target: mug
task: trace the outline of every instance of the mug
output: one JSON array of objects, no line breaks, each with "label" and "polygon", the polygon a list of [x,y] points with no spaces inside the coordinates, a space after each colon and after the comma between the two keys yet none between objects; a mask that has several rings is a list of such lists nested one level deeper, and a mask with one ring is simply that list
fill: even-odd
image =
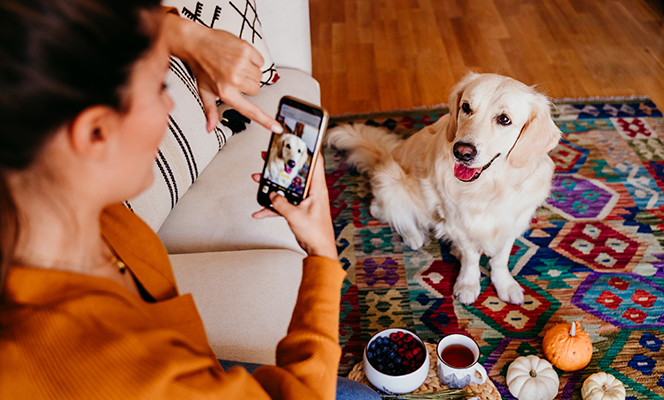
[{"label": "mug", "polygon": [[[437,349],[437,353],[438,357],[437,366],[438,377],[443,384],[449,387],[458,389],[466,387],[471,383],[482,384],[487,380],[487,373],[483,366],[478,363],[480,353],[478,344],[470,337],[460,334],[451,334],[444,337],[438,342]],[[480,373],[481,378],[476,378],[476,371]]]}]

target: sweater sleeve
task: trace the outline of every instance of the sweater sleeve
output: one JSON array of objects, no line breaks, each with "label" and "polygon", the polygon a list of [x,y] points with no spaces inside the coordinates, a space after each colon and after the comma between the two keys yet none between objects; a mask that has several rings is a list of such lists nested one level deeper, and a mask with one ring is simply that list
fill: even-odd
[{"label": "sweater sleeve", "polygon": [[345,273],[338,262],[324,257],[309,257],[304,260],[302,281],[297,300],[286,337],[279,342],[277,349],[277,367],[262,367],[255,371],[254,376],[273,398],[335,399],[338,364],[341,354],[338,342],[338,327],[341,287]]}]

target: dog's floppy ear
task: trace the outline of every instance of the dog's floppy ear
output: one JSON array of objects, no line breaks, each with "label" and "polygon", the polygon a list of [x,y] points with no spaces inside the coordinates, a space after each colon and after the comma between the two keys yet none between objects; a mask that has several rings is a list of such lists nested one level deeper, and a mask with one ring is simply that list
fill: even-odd
[{"label": "dog's floppy ear", "polygon": [[278,138],[277,143],[277,150],[278,158],[283,158],[283,150],[285,141],[284,138],[285,137],[283,134]]},{"label": "dog's floppy ear", "polygon": [[478,78],[481,75],[470,71],[454,86],[450,94],[448,102],[449,106],[449,119],[448,121],[446,135],[448,142],[453,142],[455,138],[457,129],[458,114],[460,106],[461,99],[468,84]]},{"label": "dog's floppy ear", "polygon": [[538,93],[534,93],[535,98],[532,103],[532,107],[529,119],[523,127],[515,144],[508,154],[508,160],[513,167],[518,168],[525,166],[537,157],[550,151],[557,145],[562,134],[553,121],[550,112],[551,108],[551,104],[546,97]]}]

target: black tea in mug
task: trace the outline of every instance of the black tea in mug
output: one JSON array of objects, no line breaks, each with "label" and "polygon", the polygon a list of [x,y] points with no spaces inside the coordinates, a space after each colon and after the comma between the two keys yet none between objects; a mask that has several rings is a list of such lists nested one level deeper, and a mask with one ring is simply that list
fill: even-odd
[{"label": "black tea in mug", "polygon": [[475,360],[472,350],[463,345],[459,344],[452,344],[443,349],[441,353],[441,357],[445,363],[455,368],[466,368],[470,366]]}]

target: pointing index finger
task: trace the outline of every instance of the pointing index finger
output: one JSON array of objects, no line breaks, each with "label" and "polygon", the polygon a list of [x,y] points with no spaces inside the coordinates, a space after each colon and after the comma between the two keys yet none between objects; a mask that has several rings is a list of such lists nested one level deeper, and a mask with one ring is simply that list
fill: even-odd
[{"label": "pointing index finger", "polygon": [[283,127],[274,119],[270,117],[258,107],[246,99],[238,92],[237,94],[229,97],[225,101],[235,107],[237,111],[252,120],[257,122],[266,128],[276,133],[283,133]]}]

